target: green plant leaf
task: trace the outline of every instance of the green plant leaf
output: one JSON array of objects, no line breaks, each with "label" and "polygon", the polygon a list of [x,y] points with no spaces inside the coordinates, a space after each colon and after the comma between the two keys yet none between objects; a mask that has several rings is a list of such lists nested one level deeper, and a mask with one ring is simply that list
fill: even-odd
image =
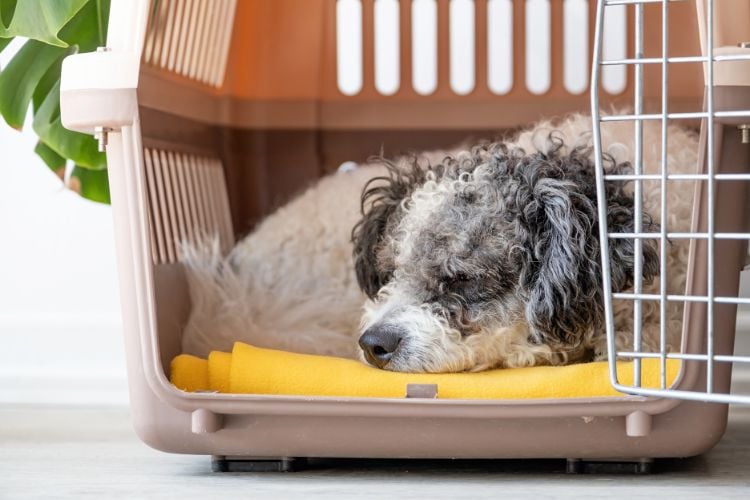
[{"label": "green plant leaf", "polygon": [[99,36],[98,46],[104,46],[106,43],[106,36],[108,25],[110,6],[110,0],[96,0],[97,14],[97,24]]},{"label": "green plant leaf", "polygon": [[93,170],[76,165],[73,169],[67,184],[68,188],[76,192],[83,197],[92,201],[106,204],[110,204],[110,196],[108,180],[108,175],[106,170]]},{"label": "green plant leaf", "polygon": [[0,113],[11,126],[21,129],[31,102],[34,114],[33,127],[39,138],[35,151],[50,169],[62,178],[67,160],[72,160],[76,166],[68,180],[69,187],[84,197],[98,202],[109,203],[109,195],[105,155],[98,151],[98,144],[93,137],[67,130],[62,125],[60,115],[60,74],[63,56],[79,52],[89,52],[105,44],[111,0],[0,0],[0,51],[7,47],[15,36],[30,38],[4,69],[0,67]]},{"label": "green plant leaf", "polygon": [[54,63],[60,59],[66,53],[65,49],[44,44],[30,39],[20,50],[0,74],[0,113],[11,127],[18,129],[22,127],[35,90],[40,80]]},{"label": "green plant leaf", "polygon": [[70,131],[64,128],[61,123],[60,112],[59,92],[60,85],[58,80],[46,97],[34,116],[33,128],[41,140],[58,154],[73,161],[78,166],[98,170],[106,168],[106,157],[104,153],[99,152],[97,142],[92,136]]},{"label": "green plant leaf", "polygon": [[[60,39],[69,44],[77,47],[77,52],[91,52],[96,50],[98,46],[103,46],[106,42],[104,34],[100,30],[100,8],[108,17],[110,4],[109,0],[90,0],[80,10],[60,31],[58,35]],[[106,31],[106,24],[104,28]]]},{"label": "green plant leaf", "polygon": [[[0,37],[5,38],[20,36],[25,37],[52,45],[65,48],[69,45],[57,36],[60,31],[90,0],[22,0],[18,2],[14,0],[0,0],[0,12],[3,18],[0,24]],[[13,4],[15,8],[10,14]]]},{"label": "green plant leaf", "polygon": [[[33,110],[35,114],[39,109],[49,93],[60,79],[62,63],[64,58],[63,56],[54,62],[48,69],[38,82],[32,97]],[[75,49],[75,47],[70,47],[67,53],[72,53]]]},{"label": "green plant leaf", "polygon": [[41,141],[37,143],[34,151],[56,175],[62,180],[65,172],[66,160]]},{"label": "green plant leaf", "polygon": [[17,5],[17,0],[0,0],[0,28],[7,28],[9,24],[10,19],[12,19]]}]

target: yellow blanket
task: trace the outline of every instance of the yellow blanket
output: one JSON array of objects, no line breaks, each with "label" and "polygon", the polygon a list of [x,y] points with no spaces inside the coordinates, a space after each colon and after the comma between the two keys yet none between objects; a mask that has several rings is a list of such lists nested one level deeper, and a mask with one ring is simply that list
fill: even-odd
[{"label": "yellow blanket", "polygon": [[[224,393],[319,396],[404,398],[407,384],[438,384],[438,398],[445,399],[527,399],[550,398],[583,398],[621,395],[610,386],[606,361],[558,367],[543,367],[499,369],[476,373],[432,374],[411,374],[383,371],[352,360],[294,353],[259,348],[241,343],[235,343],[232,353],[213,351],[207,360],[184,354],[176,357],[171,364],[171,381],[178,388],[185,391],[215,391]],[[659,387],[659,359],[643,360],[642,386],[647,387]],[[632,363],[622,361],[618,366],[618,376],[621,383],[632,384]],[[679,360],[667,360],[668,387],[674,382],[679,372]]]}]

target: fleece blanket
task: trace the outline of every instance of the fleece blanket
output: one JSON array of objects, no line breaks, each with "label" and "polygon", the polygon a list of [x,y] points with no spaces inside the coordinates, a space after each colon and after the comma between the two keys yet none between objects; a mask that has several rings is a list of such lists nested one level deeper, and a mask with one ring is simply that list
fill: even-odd
[{"label": "fleece blanket", "polygon": [[[412,374],[383,371],[352,360],[323,356],[301,354],[255,347],[237,342],[230,353],[214,351],[205,359],[185,354],[178,355],[171,363],[171,382],[182,391],[213,391],[223,393],[278,395],[393,398],[404,398],[407,384],[437,384],[439,399],[518,399],[586,398],[622,395],[610,386],[607,362],[595,362],[557,367],[544,366],[525,368],[497,369],[474,373],[428,374]],[[642,387],[659,387],[659,359],[642,360]],[[618,362],[617,368],[619,380],[626,385],[632,383],[633,371],[632,362]],[[678,375],[680,364],[678,360],[667,360],[667,385],[672,385]]]}]

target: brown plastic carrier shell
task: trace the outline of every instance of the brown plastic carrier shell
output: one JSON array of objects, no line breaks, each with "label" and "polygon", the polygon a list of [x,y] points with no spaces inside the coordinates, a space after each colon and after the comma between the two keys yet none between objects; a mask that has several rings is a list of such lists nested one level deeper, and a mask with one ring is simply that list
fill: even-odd
[{"label": "brown plastic carrier shell", "polygon": [[[410,87],[410,0],[401,0],[401,88],[394,96],[380,96],[373,86],[373,0],[363,0],[363,90],[355,96],[343,96],[336,87],[336,0],[160,0],[113,0],[107,51],[80,56],[63,70],[63,118],[70,129],[108,134],[107,153],[116,236],[131,405],[136,432],[149,446],[168,452],[254,458],[311,457],[635,459],[690,456],[709,450],[721,437],[726,426],[727,405],[628,396],[584,399],[472,400],[345,398],[184,393],[168,383],[168,362],[180,352],[180,336],[191,308],[184,273],[176,258],[176,241],[199,230],[218,232],[226,249],[268,212],[315,179],[335,169],[344,160],[362,160],[384,148],[386,153],[449,146],[469,136],[485,136],[565,112],[589,111],[589,94],[571,95],[562,85],[562,1],[551,1],[551,88],[544,95],[532,95],[524,86],[524,1],[514,0],[514,88],[506,95],[495,95],[487,88],[486,0],[476,0],[476,87],[468,96],[455,95],[447,85],[449,0],[438,0],[438,88],[429,96],[418,95]],[[671,33],[670,48],[672,55],[700,54],[695,4],[688,1],[670,4]],[[699,67],[678,64],[671,75],[670,110],[700,110],[704,89]],[[746,248],[743,243],[721,240],[717,245],[717,295],[736,295]],[[736,209],[746,198],[744,183],[719,183],[716,231],[739,232],[746,226],[746,211]],[[717,124],[718,168],[750,164],[750,154],[737,134]],[[684,351],[705,352],[705,304],[691,303],[685,309]],[[716,307],[715,352],[732,354],[736,306],[725,304]],[[692,247],[688,295],[705,294],[705,243]],[[646,54],[660,51],[659,5],[646,5]],[[677,386],[700,391],[706,379],[703,366],[687,361]],[[716,88],[717,106],[740,107],[745,88]],[[716,391],[729,392],[731,364],[716,366]],[[606,97],[607,104],[626,105],[633,101],[631,73],[624,93]],[[659,76],[646,73],[646,96],[659,104]],[[694,212],[693,230],[704,227],[704,194],[699,191]],[[85,64],[97,64],[97,76],[77,74]],[[589,31],[592,44],[595,1],[590,1]]]}]

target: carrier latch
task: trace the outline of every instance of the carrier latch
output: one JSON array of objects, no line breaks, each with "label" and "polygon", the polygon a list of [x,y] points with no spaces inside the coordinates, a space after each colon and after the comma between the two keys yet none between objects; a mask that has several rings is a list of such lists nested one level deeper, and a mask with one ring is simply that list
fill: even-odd
[{"label": "carrier latch", "polygon": [[423,399],[437,399],[438,395],[438,384],[407,384],[406,389],[406,398]]}]

